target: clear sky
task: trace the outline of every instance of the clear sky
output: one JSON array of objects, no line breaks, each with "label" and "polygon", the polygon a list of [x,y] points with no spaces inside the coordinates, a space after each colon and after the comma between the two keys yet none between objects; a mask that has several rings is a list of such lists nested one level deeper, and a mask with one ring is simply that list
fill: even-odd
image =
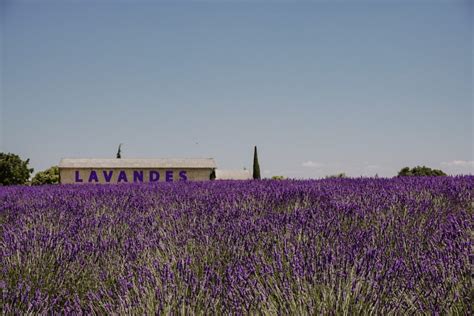
[{"label": "clear sky", "polygon": [[298,178],[319,177],[340,172],[353,176],[368,175],[393,176],[404,166],[425,165],[455,174],[474,173],[473,142],[473,9],[471,1],[226,1],[161,2],[157,1],[0,1],[1,53],[0,151],[17,153],[30,160],[36,172],[58,163],[61,157],[115,157],[118,144],[123,142],[122,157],[214,157],[219,168],[231,169],[251,168],[254,144],[258,146],[260,165],[264,176],[281,175]]}]

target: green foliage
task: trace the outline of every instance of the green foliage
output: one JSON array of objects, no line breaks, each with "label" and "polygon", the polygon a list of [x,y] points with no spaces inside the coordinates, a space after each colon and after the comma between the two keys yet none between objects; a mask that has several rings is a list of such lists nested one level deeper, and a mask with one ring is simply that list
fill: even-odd
[{"label": "green foliage", "polygon": [[338,173],[340,174],[330,175],[325,177],[326,179],[337,178],[347,178],[347,177],[345,173]]},{"label": "green foliage", "polygon": [[116,156],[117,159],[121,159],[121,145],[123,144],[119,144],[118,150]]},{"label": "green foliage", "polygon": [[257,146],[255,146],[254,148],[254,152],[253,169],[253,179],[261,179],[260,170],[258,159],[257,150]]},{"label": "green foliage", "polygon": [[29,158],[24,161],[17,155],[10,153],[0,153],[0,185],[6,185],[25,184],[29,180],[31,172],[33,172],[33,168],[28,168]]},{"label": "green foliage", "polygon": [[442,170],[436,169],[432,169],[428,167],[424,166],[417,166],[411,169],[409,167],[405,167],[400,170],[398,174],[398,176],[446,176],[446,175]]},{"label": "green foliage", "polygon": [[54,184],[59,184],[59,170],[58,166],[53,166],[43,171],[37,173],[33,178],[31,182],[32,185]]},{"label": "green foliage", "polygon": [[283,176],[272,176],[272,178],[270,179],[275,180],[283,180],[286,178]]},{"label": "green foliage", "polygon": [[216,168],[212,169],[212,171],[210,175],[210,180],[215,180],[216,178],[216,173],[215,169]]}]

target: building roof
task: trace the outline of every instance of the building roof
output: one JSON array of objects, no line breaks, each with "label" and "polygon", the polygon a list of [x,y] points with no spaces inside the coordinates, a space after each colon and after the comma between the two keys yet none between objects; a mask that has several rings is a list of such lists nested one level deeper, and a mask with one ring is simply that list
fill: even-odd
[{"label": "building roof", "polygon": [[245,180],[252,179],[252,176],[249,170],[224,170],[216,169],[216,180]]},{"label": "building roof", "polygon": [[62,158],[59,164],[59,168],[158,168],[199,168],[210,169],[217,167],[213,158],[164,158],[142,159],[100,159],[94,158],[90,159],[86,158]]}]

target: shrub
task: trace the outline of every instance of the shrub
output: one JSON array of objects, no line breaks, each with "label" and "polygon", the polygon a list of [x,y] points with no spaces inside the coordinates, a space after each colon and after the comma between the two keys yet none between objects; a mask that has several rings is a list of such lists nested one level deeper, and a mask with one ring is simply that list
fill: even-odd
[{"label": "shrub", "polygon": [[326,179],[337,178],[345,178],[347,177],[345,173],[338,173],[340,174],[330,175],[325,177]]},{"label": "shrub", "polygon": [[446,176],[446,175],[442,170],[436,169],[432,169],[428,167],[424,166],[417,166],[411,169],[409,167],[405,167],[400,170],[398,174],[398,176]]},{"label": "shrub", "polygon": [[37,173],[33,178],[31,182],[32,185],[54,184],[59,184],[59,170],[58,166],[53,166],[43,171]]},{"label": "shrub", "polygon": [[272,178],[270,179],[275,180],[283,180],[286,178],[283,176],[272,176]]}]

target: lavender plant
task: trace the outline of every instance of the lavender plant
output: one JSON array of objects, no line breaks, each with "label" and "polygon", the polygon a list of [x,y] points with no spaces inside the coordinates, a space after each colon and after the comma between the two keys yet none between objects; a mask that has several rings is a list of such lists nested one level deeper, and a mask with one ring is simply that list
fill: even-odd
[{"label": "lavender plant", "polygon": [[0,187],[0,308],[2,314],[42,313],[155,314],[387,314],[433,313],[438,314],[469,314],[472,291],[472,245],[474,176],[374,179],[329,179],[314,181],[229,181],[164,183],[157,185],[101,185],[22,187]]}]

